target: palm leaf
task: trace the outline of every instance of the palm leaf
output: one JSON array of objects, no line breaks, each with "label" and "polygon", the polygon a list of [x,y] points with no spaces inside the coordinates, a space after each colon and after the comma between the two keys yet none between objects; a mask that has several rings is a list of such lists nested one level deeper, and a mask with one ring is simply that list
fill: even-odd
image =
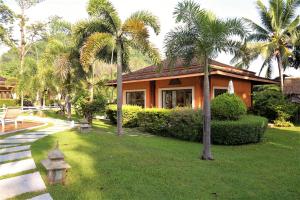
[{"label": "palm leaf", "polygon": [[147,11],[139,11],[134,13],[125,21],[123,26],[127,26],[125,25],[129,22],[126,21],[139,21],[143,23],[144,25],[148,26],[153,29],[156,34],[158,35],[160,32],[160,25],[157,17],[155,16],[151,13]]},{"label": "palm leaf", "polygon": [[88,38],[81,49],[80,57],[80,61],[85,71],[88,71],[89,68],[95,60],[96,54],[100,51],[107,46],[112,46],[114,45],[114,41],[111,34],[103,33],[95,33],[88,37]]},{"label": "palm leaf", "polygon": [[106,0],[90,0],[88,4],[88,8],[87,8],[89,16],[98,17],[106,21],[113,27],[115,33],[119,32],[118,31],[121,27],[121,21],[116,10],[110,1]]}]

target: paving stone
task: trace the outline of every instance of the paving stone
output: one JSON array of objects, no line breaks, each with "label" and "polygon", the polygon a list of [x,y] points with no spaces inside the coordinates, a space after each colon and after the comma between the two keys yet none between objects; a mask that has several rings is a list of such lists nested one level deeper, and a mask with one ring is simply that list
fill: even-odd
[{"label": "paving stone", "polygon": [[0,149],[3,148],[12,147],[20,145],[18,144],[11,144],[9,145],[0,145]]},{"label": "paving stone", "polygon": [[24,133],[24,135],[48,135],[48,132],[46,131],[34,131],[36,132],[32,132]]},{"label": "paving stone", "polygon": [[32,135],[26,134],[28,135],[22,134],[21,135],[17,135],[5,138],[8,139],[39,139],[44,137],[47,135]]},{"label": "paving stone", "polygon": [[12,174],[18,173],[23,171],[35,169],[36,167],[36,166],[33,159],[28,159],[24,160],[18,161],[7,163],[0,165],[0,176],[2,176]]},{"label": "paving stone", "polygon": [[45,193],[47,194],[44,194],[34,197],[30,199],[27,200],[53,200],[49,193]]},{"label": "paving stone", "polygon": [[13,147],[2,149],[0,149],[0,154],[9,153],[20,151],[28,150],[30,149],[30,145],[25,145],[27,146],[19,146]]},{"label": "paving stone", "polygon": [[4,140],[0,140],[0,144],[18,144],[29,143],[34,142],[38,139],[2,139]]},{"label": "paving stone", "polygon": [[1,191],[0,195],[0,199],[2,200],[14,197],[20,195],[24,193],[41,191],[46,189],[45,183],[43,181],[39,172],[35,172],[35,173],[28,174],[6,179],[0,180],[0,191]]},{"label": "paving stone", "polygon": [[29,157],[31,157],[31,151],[23,151],[21,152],[12,153],[8,154],[0,155],[0,162],[4,162],[9,161],[21,159]]}]

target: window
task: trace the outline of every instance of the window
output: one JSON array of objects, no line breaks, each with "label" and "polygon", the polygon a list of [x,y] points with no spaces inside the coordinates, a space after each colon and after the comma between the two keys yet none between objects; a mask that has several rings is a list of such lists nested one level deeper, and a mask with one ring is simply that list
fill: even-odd
[{"label": "window", "polygon": [[136,105],[140,106],[144,108],[145,106],[145,92],[143,91],[133,91],[129,92],[126,92],[126,104],[132,105]]},{"label": "window", "polygon": [[228,89],[224,87],[225,88],[220,88],[222,87],[218,88],[214,88],[213,95],[214,93],[214,97],[216,97],[220,95],[228,92]]},{"label": "window", "polygon": [[162,90],[162,107],[165,108],[172,109],[170,108],[181,107],[192,107],[193,97],[193,93],[192,89],[180,89],[178,90]]}]

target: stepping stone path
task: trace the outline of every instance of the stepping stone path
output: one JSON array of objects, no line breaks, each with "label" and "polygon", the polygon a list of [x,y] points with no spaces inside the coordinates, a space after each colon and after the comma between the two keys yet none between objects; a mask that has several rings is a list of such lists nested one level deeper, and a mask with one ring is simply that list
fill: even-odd
[{"label": "stepping stone path", "polygon": [[[50,194],[48,193],[43,194],[42,192],[46,190],[46,186],[39,172],[32,170],[36,170],[36,165],[32,157],[30,148],[30,144],[42,138],[52,134],[66,130],[71,128],[71,123],[66,121],[54,119],[46,118],[41,118],[37,117],[27,116],[26,119],[36,121],[48,123],[50,122],[54,124],[52,127],[45,128],[42,130],[23,133],[1,139],[0,140],[0,200],[3,200],[16,197],[25,193],[36,192],[41,192],[41,195],[31,198],[31,200],[53,200]],[[24,173],[21,175],[13,175],[19,173],[17,174]],[[5,177],[10,176],[9,178],[5,178]]]}]

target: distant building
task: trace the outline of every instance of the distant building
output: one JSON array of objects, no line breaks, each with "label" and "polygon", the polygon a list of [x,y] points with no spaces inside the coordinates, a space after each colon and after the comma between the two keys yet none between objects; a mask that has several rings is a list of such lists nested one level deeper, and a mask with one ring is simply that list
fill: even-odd
[{"label": "distant building", "polygon": [[289,97],[291,101],[296,103],[300,103],[300,77],[286,77],[284,81],[284,93]]},{"label": "distant building", "polygon": [[15,87],[14,84],[11,84],[7,83],[7,82],[6,78],[0,77],[0,99],[13,99],[13,95],[12,91],[14,88]]}]

